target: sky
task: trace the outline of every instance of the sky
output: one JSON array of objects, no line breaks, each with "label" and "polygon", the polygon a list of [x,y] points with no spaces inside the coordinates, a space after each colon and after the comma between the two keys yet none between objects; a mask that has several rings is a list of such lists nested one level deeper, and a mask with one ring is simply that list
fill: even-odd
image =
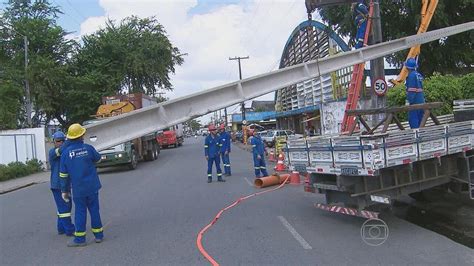
[{"label": "sky", "polygon": [[[241,56],[249,56],[249,60],[242,60],[242,76],[245,78],[277,69],[284,46],[290,34],[298,24],[307,19],[306,8],[303,0],[183,0],[49,0],[55,5],[59,6],[63,13],[57,21],[69,33],[68,38],[80,40],[81,36],[93,33],[104,25],[108,18],[118,21],[128,16],[135,15],[142,18],[153,16],[163,25],[171,42],[183,53],[187,53],[184,64],[177,67],[176,72],[172,77],[174,91],[166,92],[165,96],[171,99],[193,93],[205,89],[232,82],[239,78],[237,61],[230,61],[228,57]],[[265,100],[274,100],[274,93],[258,98]],[[236,106],[228,109],[230,114],[240,109]]]}]

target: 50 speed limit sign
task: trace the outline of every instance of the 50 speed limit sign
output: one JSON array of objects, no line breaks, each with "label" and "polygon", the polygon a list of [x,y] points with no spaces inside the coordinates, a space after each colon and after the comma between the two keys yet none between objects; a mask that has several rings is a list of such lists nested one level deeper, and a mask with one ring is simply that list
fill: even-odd
[{"label": "50 speed limit sign", "polygon": [[384,96],[386,94],[387,90],[387,84],[385,80],[381,78],[377,79],[376,79],[373,85],[374,90],[377,95],[380,96]]}]

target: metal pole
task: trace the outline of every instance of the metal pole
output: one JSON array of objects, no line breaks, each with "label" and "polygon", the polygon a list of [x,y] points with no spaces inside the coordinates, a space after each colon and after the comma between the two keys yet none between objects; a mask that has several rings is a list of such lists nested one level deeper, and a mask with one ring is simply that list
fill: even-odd
[{"label": "metal pole", "polygon": [[30,127],[32,126],[32,122],[31,115],[32,111],[31,100],[30,92],[29,83],[27,75],[28,63],[28,41],[26,36],[22,36],[24,37],[25,63],[24,61],[25,69],[25,90],[26,106],[27,126]]},{"label": "metal pole", "polygon": [[[239,74],[239,80],[242,80],[241,62],[241,59],[249,59],[249,56],[245,56],[247,57],[239,57],[229,58],[229,60],[238,60]],[[246,120],[245,113],[245,100],[241,105],[242,119],[242,123]],[[243,128],[244,142],[246,145],[247,141],[246,132],[246,128],[243,124],[242,128]]]},{"label": "metal pole", "polygon": [[[381,108],[386,106],[386,96],[378,96],[375,92],[373,85],[375,80],[380,79],[385,79],[384,70],[384,59],[385,58],[381,57],[370,61],[371,77],[372,88],[371,89],[371,108]],[[372,44],[377,44],[382,42],[382,36],[381,21],[379,0],[373,0],[374,8],[374,14],[372,20]],[[372,126],[374,126],[383,119],[383,114],[378,115],[372,115]]]}]

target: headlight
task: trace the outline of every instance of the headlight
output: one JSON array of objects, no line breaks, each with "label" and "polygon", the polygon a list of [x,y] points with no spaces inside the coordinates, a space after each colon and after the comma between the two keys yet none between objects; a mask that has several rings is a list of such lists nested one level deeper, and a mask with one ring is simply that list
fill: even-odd
[{"label": "headlight", "polygon": [[101,160],[105,160],[107,158],[106,155],[102,155],[101,158]]},{"label": "headlight", "polygon": [[123,157],[123,154],[118,154],[118,156],[119,158]]}]

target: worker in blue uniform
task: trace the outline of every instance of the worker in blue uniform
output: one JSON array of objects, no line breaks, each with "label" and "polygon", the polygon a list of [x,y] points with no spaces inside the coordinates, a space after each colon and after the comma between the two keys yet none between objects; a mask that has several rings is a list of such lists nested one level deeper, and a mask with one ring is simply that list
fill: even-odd
[{"label": "worker in blue uniform", "polygon": [[53,134],[54,147],[49,150],[49,161],[51,170],[50,181],[50,187],[55,201],[57,212],[57,230],[58,234],[65,234],[68,236],[72,236],[75,230],[74,226],[71,221],[71,215],[72,203],[64,201],[64,200],[61,196],[61,187],[59,174],[60,162],[60,158],[64,145],[63,145],[66,137],[63,132],[59,131]]},{"label": "worker in blue uniform", "polygon": [[60,168],[60,174],[62,197],[65,201],[69,200],[71,196],[69,190],[72,184],[72,196],[75,206],[75,227],[74,239],[67,245],[73,247],[86,245],[86,230],[87,210],[89,210],[91,221],[91,229],[95,237],[95,242],[98,243],[102,242],[104,235],[99,209],[99,191],[101,185],[96,168],[95,163],[99,161],[101,157],[94,147],[83,142],[83,136],[87,130],[79,124],[72,124],[68,130],[67,137],[69,142],[68,145],[61,155]]},{"label": "worker in blue uniform", "polygon": [[252,150],[254,167],[255,173],[255,178],[259,178],[261,177],[260,173],[261,173],[263,177],[268,176],[268,173],[266,169],[265,156],[265,151],[264,144],[260,136],[260,135],[257,134],[258,130],[256,127],[253,131],[253,136],[251,139]]},{"label": "worker in blue uniform", "polygon": [[231,137],[229,133],[225,130],[225,125],[221,123],[220,128],[220,135],[219,133],[221,147],[220,152],[222,159],[224,167],[224,175],[229,176],[231,176],[230,154],[231,150]]},{"label": "worker in blue uniform", "polygon": [[210,134],[206,138],[204,147],[205,155],[208,165],[207,173],[208,177],[208,183],[212,183],[212,167],[215,162],[217,174],[217,182],[226,182],[222,177],[222,173],[220,165],[220,153],[221,145],[219,136],[217,134],[217,130],[215,126],[211,124],[208,128]]},{"label": "worker in blue uniform", "polygon": [[363,47],[364,45],[364,39],[367,26],[367,24],[368,16],[369,12],[366,5],[365,6],[364,1],[361,0],[356,3],[353,3],[351,8],[353,12],[355,26],[357,27],[356,40],[355,48],[358,49]]},{"label": "worker in blue uniform", "polygon": [[[423,91],[423,76],[416,70],[417,66],[416,58],[408,58],[405,63],[405,67],[409,70],[405,85],[406,85],[406,94],[407,100],[410,105],[417,104],[425,103],[425,99]],[[412,129],[419,128],[423,117],[424,110],[411,110],[408,114],[409,124]]]}]

